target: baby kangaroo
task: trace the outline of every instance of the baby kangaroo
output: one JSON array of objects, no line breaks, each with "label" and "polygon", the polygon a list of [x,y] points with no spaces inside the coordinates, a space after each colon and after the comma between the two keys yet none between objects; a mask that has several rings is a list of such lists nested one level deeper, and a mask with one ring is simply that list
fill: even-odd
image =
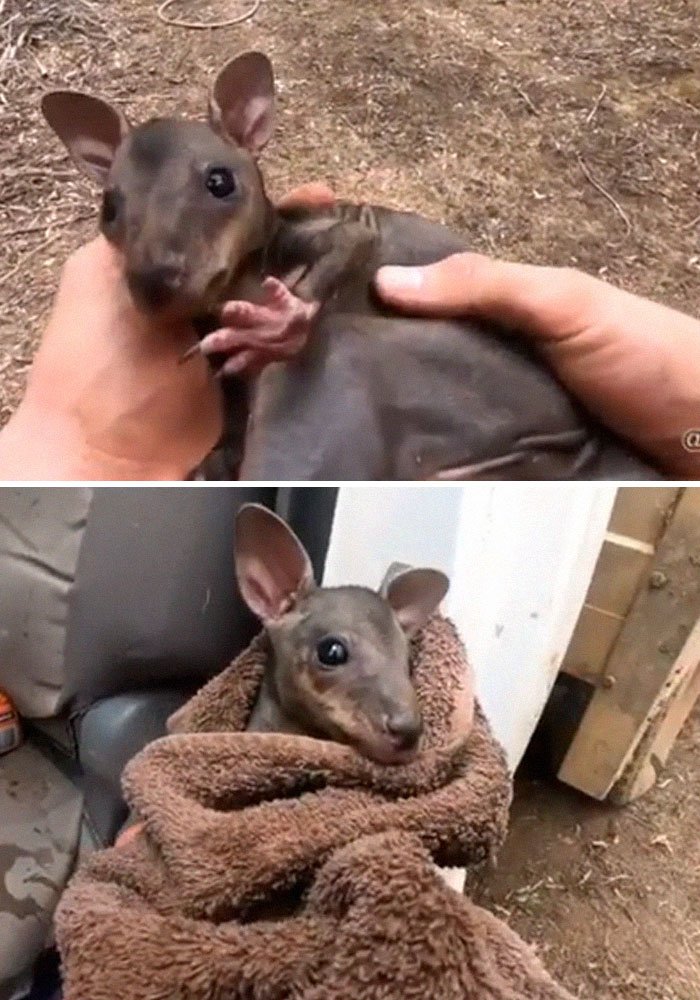
[{"label": "baby kangaroo", "polygon": [[249,731],[288,732],[347,743],[372,760],[388,764],[406,763],[416,755],[422,731],[421,713],[411,678],[408,641],[436,609],[450,585],[446,575],[434,569],[406,569],[386,579],[379,593],[361,586],[317,587],[310,560],[300,541],[283,520],[262,506],[250,504],[242,506],[236,521],[235,562],[240,593],[251,610],[261,619],[270,642],[271,656],[248,726]]}]

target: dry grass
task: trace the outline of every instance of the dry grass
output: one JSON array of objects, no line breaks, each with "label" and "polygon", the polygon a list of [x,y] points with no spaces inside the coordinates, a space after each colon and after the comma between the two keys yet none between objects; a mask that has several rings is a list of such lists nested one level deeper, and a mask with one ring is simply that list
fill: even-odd
[{"label": "dry grass", "polygon": [[6,84],[14,76],[26,73],[26,56],[33,58],[42,70],[37,52],[42,48],[61,40],[71,41],[80,35],[98,37],[107,31],[110,17],[105,12],[105,5],[89,0],[0,0],[0,82]]},{"label": "dry grass", "polygon": [[[280,81],[280,129],[263,162],[274,193],[306,178],[327,178],[342,194],[420,210],[466,231],[476,248],[519,259],[577,265],[641,292],[700,313],[700,7],[697,0],[389,0],[376,5],[334,0],[265,0],[255,18],[239,27],[211,33],[168,28],[156,19],[156,0],[6,0],[0,23],[0,46],[14,53],[1,90],[0,206],[3,255],[0,278],[0,424],[16,405],[62,258],[92,231],[90,216],[96,195],[71,165],[37,113],[40,92],[56,85],[87,89],[121,103],[134,120],[156,111],[202,112],[205,82],[216,66],[244,47],[260,47],[272,55]],[[35,27],[24,38],[18,22],[6,23],[17,12]]]}]

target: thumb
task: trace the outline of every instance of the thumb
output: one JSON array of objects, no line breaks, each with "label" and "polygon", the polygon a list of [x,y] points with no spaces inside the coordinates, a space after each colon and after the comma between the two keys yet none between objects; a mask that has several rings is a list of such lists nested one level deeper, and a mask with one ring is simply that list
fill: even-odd
[{"label": "thumb", "polygon": [[439,317],[477,316],[511,328],[519,329],[541,339],[559,339],[580,330],[582,320],[589,312],[593,298],[591,284],[596,288],[604,285],[587,275],[567,269],[537,266],[497,260],[475,253],[458,253],[433,264],[421,267],[386,266],[379,270],[375,280],[378,293],[385,302],[409,313]]},{"label": "thumb", "polygon": [[117,837],[114,846],[117,847],[122,847],[136,839],[138,837],[145,827],[145,823],[141,822],[128,828]]},{"label": "thumb", "polygon": [[306,208],[329,208],[335,205],[336,197],[332,189],[323,182],[309,182],[295,188],[278,201],[278,208],[283,209]]}]

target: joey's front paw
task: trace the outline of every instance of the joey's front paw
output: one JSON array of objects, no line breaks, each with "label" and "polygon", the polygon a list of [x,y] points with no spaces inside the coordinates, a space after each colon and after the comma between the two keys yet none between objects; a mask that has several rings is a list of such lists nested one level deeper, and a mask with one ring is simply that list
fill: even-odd
[{"label": "joey's front paw", "polygon": [[225,304],[221,312],[222,327],[204,337],[198,346],[204,355],[221,354],[228,356],[219,370],[220,375],[254,374],[270,363],[289,359],[299,352],[306,343],[313,320],[319,308],[318,303],[308,303],[294,296],[283,283],[271,276],[262,283],[265,297],[262,303],[256,304],[245,301],[232,301]]}]

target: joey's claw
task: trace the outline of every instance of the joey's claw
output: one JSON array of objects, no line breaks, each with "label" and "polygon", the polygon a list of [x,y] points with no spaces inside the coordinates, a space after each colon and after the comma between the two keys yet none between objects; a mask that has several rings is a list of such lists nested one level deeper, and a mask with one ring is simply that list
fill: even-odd
[{"label": "joey's claw", "polygon": [[178,364],[182,364],[186,362],[201,352],[201,344],[199,341],[193,345],[179,357]]}]

